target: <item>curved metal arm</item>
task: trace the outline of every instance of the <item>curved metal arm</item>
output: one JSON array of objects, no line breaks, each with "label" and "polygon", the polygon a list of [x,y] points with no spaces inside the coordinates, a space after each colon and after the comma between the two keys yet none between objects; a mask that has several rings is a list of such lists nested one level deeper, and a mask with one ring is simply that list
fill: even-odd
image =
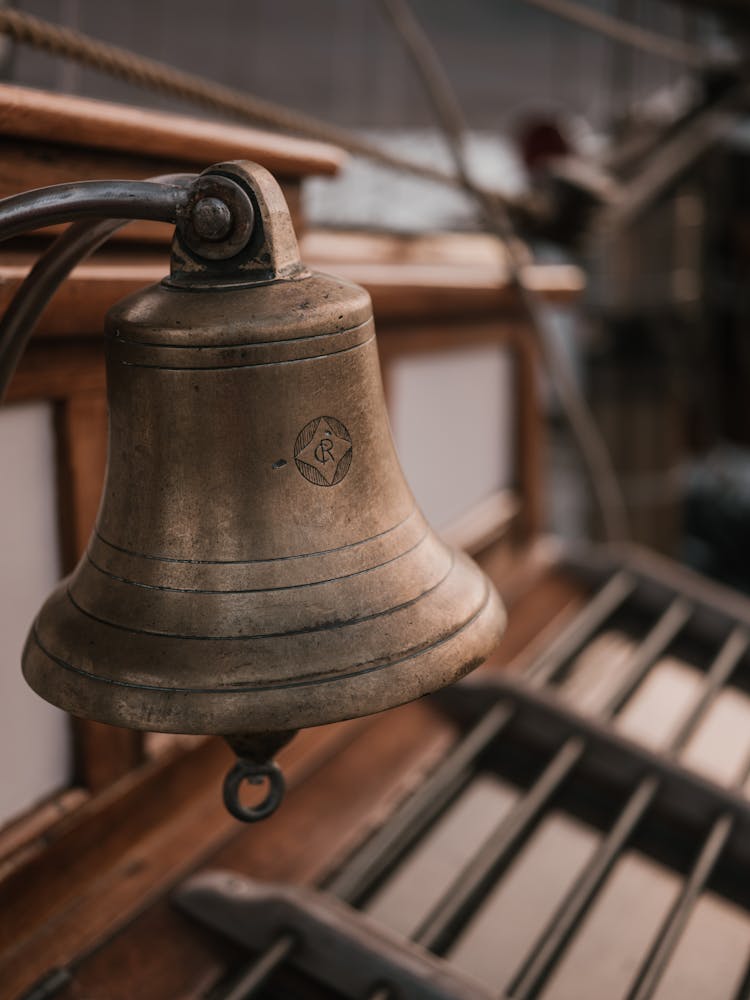
[{"label": "curved metal arm", "polygon": [[253,232],[254,212],[252,202],[240,184],[212,172],[218,168],[211,168],[200,175],[167,175],[144,181],[113,180],[68,183],[35,190],[0,201],[0,242],[25,231],[59,223],[74,223],[39,259],[17,291],[0,323],[0,402],[32,331],[47,302],[74,267],[109,238],[127,220],[138,219],[176,223],[186,246],[200,257],[223,260],[236,254],[246,246]]},{"label": "curved metal arm", "polygon": [[[121,213],[117,218],[94,218],[75,223],[52,244],[38,260],[17,290],[0,322],[0,397],[1,401],[27,343],[46,305],[73,269],[106,241],[129,220],[133,218],[175,222],[179,211],[187,202],[189,185],[196,179],[194,174],[176,174],[156,177],[144,182],[88,182],[60,185],[9,198],[0,203],[0,241],[18,232],[21,218],[27,219],[27,228],[50,224],[50,211],[55,213],[54,221],[69,221],[74,214],[88,215],[97,206],[99,216],[125,206],[130,214]],[[79,198],[71,198],[71,189],[83,192]],[[145,188],[146,201],[138,200]],[[62,189],[63,201],[56,199]],[[6,207],[9,212],[6,230]]]},{"label": "curved metal arm", "polygon": [[84,217],[116,219],[144,219],[176,223],[180,209],[187,204],[186,188],[154,181],[113,180],[76,182],[51,186],[9,197],[0,201],[0,241],[35,228],[61,223],[72,222]]}]

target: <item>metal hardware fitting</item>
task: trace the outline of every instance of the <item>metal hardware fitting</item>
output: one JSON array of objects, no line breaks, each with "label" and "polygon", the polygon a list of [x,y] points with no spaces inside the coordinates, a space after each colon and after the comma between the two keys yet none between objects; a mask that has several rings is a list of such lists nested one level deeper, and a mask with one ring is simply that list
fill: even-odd
[{"label": "metal hardware fitting", "polygon": [[248,195],[235,180],[215,173],[206,173],[197,178],[189,190],[187,206],[178,219],[178,230],[183,241],[191,251],[208,260],[225,260],[234,256],[246,247],[253,233],[255,211]]},{"label": "metal hardware fitting", "polygon": [[45,306],[76,265],[101,246],[129,220],[135,219],[176,223],[181,220],[185,241],[195,253],[214,259],[231,257],[246,245],[252,234],[255,213],[248,196],[234,181],[223,177],[180,174],[157,177],[144,181],[97,181],[60,184],[7,198],[0,205],[0,242],[33,229],[60,223],[73,223],[38,260],[15,294],[0,322],[0,400],[4,394],[30,336]]},{"label": "metal hardware fitting", "polygon": [[[275,762],[269,761],[260,763],[240,758],[226,775],[223,787],[223,801],[228,811],[236,818],[244,822],[255,822],[266,818],[272,814],[280,804],[285,792],[285,782],[283,773]],[[252,807],[242,805],[239,795],[241,787],[245,781],[255,785],[268,781],[268,793],[259,805]]]},{"label": "metal hardware fitting", "polygon": [[393,997],[419,1000],[496,1000],[495,994],[418,946],[393,935],[365,916],[329,896],[300,887],[266,884],[228,872],[214,871],[193,876],[180,886],[174,897],[178,905],[194,918],[218,931],[237,943],[257,952],[273,945],[281,932],[290,937],[290,959],[293,964],[343,995],[365,997],[380,989],[390,989]]}]

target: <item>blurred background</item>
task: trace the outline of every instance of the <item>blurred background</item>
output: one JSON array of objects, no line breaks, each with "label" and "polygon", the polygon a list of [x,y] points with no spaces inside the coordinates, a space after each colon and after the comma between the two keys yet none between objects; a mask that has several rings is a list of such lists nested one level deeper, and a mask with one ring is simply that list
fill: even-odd
[{"label": "blurred background", "polygon": [[[540,260],[574,261],[587,273],[587,292],[574,307],[553,310],[545,323],[586,394],[615,459],[633,538],[679,557],[746,590],[747,427],[743,406],[748,362],[741,332],[748,299],[742,280],[748,259],[746,158],[750,132],[735,112],[733,125],[716,130],[709,116],[738,80],[743,22],[737,6],[630,0],[589,3],[585,9],[626,20],[656,37],[705,55],[705,66],[623,42],[520,0],[415,0],[413,10],[431,40],[469,124],[466,149],[475,181],[523,205],[519,226]],[[109,5],[87,0],[45,0],[15,4],[18,9],[363,134],[406,158],[451,170],[451,157],[410,55],[380,8],[369,0],[194,0]],[[462,416],[455,419],[451,451],[466,457],[474,472],[439,483],[413,420],[406,387],[395,392],[393,417],[403,457],[427,515],[443,524],[509,472],[501,442],[485,439],[489,423],[466,412],[479,397],[494,414],[500,406],[474,390],[475,379],[503,379],[502,365],[476,354],[463,371],[415,373],[420,406],[427,427],[444,403],[447,379]],[[311,226],[398,232],[473,231],[483,227],[472,199],[459,191],[353,159],[336,179],[310,179],[304,187],[305,212]],[[2,76],[9,81],[62,92],[195,113],[186,103],[24,46],[6,44]],[[551,440],[548,527],[566,537],[600,532],[554,392],[544,390]],[[594,238],[606,184],[648,184],[656,165],[660,176],[636,213],[604,246]],[[684,156],[665,147],[684,126],[708,112],[702,126],[712,136]],[[470,484],[454,496],[455,478]]]},{"label": "blurred background", "polygon": [[[744,334],[750,299],[745,278],[750,262],[750,139],[743,82],[746,18],[741,5],[622,0],[586,3],[585,9],[617,23],[575,23],[565,2],[548,10],[526,0],[414,0],[412,5],[466,119],[463,147],[472,183],[504,201],[524,246],[523,260],[560,267],[570,279],[567,292],[535,301],[533,324],[547,362],[535,374],[545,437],[519,444],[512,358],[507,350],[488,343],[401,358],[391,369],[387,386],[391,419],[406,473],[427,516],[442,528],[482,500],[516,484],[520,447],[540,449],[530,458],[543,469],[540,527],[568,539],[619,535],[662,551],[745,591],[750,587],[750,423],[744,403],[750,381],[750,355]],[[6,5],[327,122],[411,162],[452,173],[452,151],[412,56],[379,4],[366,0],[164,0],[113,5],[87,0],[33,0]],[[309,177],[302,184],[302,212],[310,231],[307,245],[325,262],[328,233],[397,234],[404,259],[421,238],[472,236],[474,243],[441,243],[440,265],[451,270],[451,245],[461,249],[461,277],[470,287],[473,268],[507,282],[512,277],[503,251],[471,193],[353,156],[335,177]],[[221,114],[4,38],[0,55],[0,79],[26,86],[220,120]],[[7,560],[16,548],[26,581],[32,578],[18,526],[23,520],[34,537],[54,533],[55,510],[29,511],[29,494],[43,504],[54,441],[47,417],[39,410],[4,414],[0,432],[29,468],[4,494]],[[559,368],[589,408],[588,427],[604,437],[627,517],[607,518],[589,485],[602,474],[602,462],[581,447],[558,393]],[[40,594],[60,575],[60,565],[50,544],[36,581],[29,582],[28,616],[12,604],[4,628],[14,659]],[[618,489],[603,489],[598,498],[619,505]],[[624,22],[638,29],[623,41],[615,26]]]},{"label": "blurred background", "polygon": [[[231,839],[230,863],[277,880],[321,880],[408,798],[459,743],[485,725],[491,683],[527,681],[523,703],[543,705],[526,743],[514,731],[517,694],[502,695],[499,728],[423,810],[406,819],[424,838],[392,850],[364,897],[369,913],[405,937],[419,937],[452,892],[496,839],[478,910],[456,922],[449,960],[498,989],[534,942],[562,927],[564,956],[548,997],[750,998],[750,897],[747,880],[750,778],[750,616],[745,601],[652,554],[656,552],[745,594],[750,592],[750,101],[748,0],[353,0],[23,0],[0,2],[0,196],[71,180],[199,172],[211,163],[247,156],[272,168],[288,201],[306,264],[363,284],[372,295],[389,420],[408,481],[430,522],[487,569],[509,610],[509,629],[485,670],[438,702],[424,700],[359,722],[309,730],[291,747],[291,774],[310,813],[279,812],[278,825],[239,833],[219,800],[226,762],[217,740],[121,729],[66,716],[27,688],[18,665],[26,635],[42,600],[85,552],[97,507],[108,447],[102,325],[108,305],[166,274],[173,228],[134,222],[72,274],[43,316],[0,413],[0,449],[7,467],[0,492],[0,731],[0,870],[0,911],[19,940],[0,954],[0,981],[8,953],[25,985],[56,962],[77,964],[84,944],[91,948],[66,996],[115,996],[96,987],[117,981],[120,996],[183,996],[171,976],[217,986],[221,962],[199,979],[204,948],[163,901],[168,886]],[[54,234],[47,229],[7,242],[0,253],[0,310]],[[549,706],[556,697],[562,706],[562,737]],[[571,773],[590,758],[595,781]],[[308,769],[306,749],[328,739]],[[568,900],[582,934],[564,920]],[[643,547],[586,546],[589,540]]]}]

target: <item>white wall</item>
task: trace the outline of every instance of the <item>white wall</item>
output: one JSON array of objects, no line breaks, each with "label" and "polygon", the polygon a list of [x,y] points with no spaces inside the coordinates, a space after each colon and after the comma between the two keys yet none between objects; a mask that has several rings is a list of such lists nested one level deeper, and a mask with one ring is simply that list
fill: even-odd
[{"label": "white wall", "polygon": [[39,698],[27,686],[20,671],[20,655],[30,625],[40,605],[60,575],[56,508],[55,453],[51,403],[7,405],[0,410],[0,659],[0,825],[49,793],[70,783],[71,743],[68,717]]},{"label": "white wall", "polygon": [[513,484],[513,427],[512,362],[505,350],[492,346],[448,351],[402,359],[395,364],[391,377],[391,422],[403,468],[418,502],[426,516],[436,528],[443,527],[472,505],[498,489]]}]

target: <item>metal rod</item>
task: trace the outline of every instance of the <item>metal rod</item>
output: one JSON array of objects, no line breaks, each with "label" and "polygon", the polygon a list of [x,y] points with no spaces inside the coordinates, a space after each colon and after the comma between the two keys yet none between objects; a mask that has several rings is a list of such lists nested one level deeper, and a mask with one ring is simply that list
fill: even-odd
[{"label": "metal rod", "polygon": [[[437,770],[430,776],[417,793],[410,797],[385,826],[371,837],[346,868],[326,885],[327,891],[348,902],[352,902],[419,838],[423,830],[463,783],[468,769],[475,759],[499,734],[512,717],[513,707],[506,701],[495,704],[452,750]],[[290,955],[294,942],[280,946],[290,935],[282,935],[247,966],[242,977],[231,993],[222,996],[221,1000],[247,1000]],[[386,1000],[390,997],[387,989],[378,988],[377,995]]]},{"label": "metal rod", "polygon": [[[73,224],[42,254],[19,287],[0,321],[0,402],[4,396],[11,379],[28,341],[45,307],[60,286],[75,267],[101,246],[120,228],[127,223],[125,219],[86,219]],[[186,188],[196,176],[175,174],[152,178],[148,183]],[[2,203],[0,203],[0,226],[2,217]]]},{"label": "metal rod", "polygon": [[61,223],[68,223],[84,217],[116,219],[145,219],[175,223],[179,212],[186,204],[188,195],[183,187],[151,181],[108,180],[75,182],[50,186],[12,196],[0,201],[0,242],[33,229]]},{"label": "metal rod", "polygon": [[574,737],[567,740],[533,785],[489,836],[478,853],[462,868],[436,905],[424,920],[414,935],[415,940],[429,949],[441,952],[472,907],[475,899],[495,881],[497,871],[522,841],[551,797],[557,792],[585,751],[585,741]]},{"label": "metal rod", "polygon": [[576,616],[555,640],[546,652],[540,656],[525,674],[525,678],[535,687],[540,687],[549,682],[592,635],[624,602],[633,591],[636,585],[636,580],[632,575],[624,571],[618,571],[607,582]]},{"label": "metal rod", "polygon": [[[734,828],[735,818],[731,813],[724,813],[714,821],[678,897],[673,904],[633,982],[626,1000],[648,1000],[654,994],[676,948],[693,910]],[[745,653],[750,638],[744,629],[736,628],[720,651],[707,678],[696,708],[705,704],[704,711],[717,695],[721,685],[716,683],[722,675],[727,681],[740,657]],[[750,760],[748,760],[739,779],[735,784],[740,791],[750,776]],[[681,731],[673,745],[673,751],[683,746],[686,738]],[[696,724],[703,713],[694,710],[685,723],[690,723],[697,715]]]},{"label": "metal rod", "polygon": [[689,601],[682,597],[676,597],[634,653],[629,662],[623,681],[613,693],[602,708],[600,714],[605,719],[617,713],[632,695],[640,684],[657,657],[663,653],[690,617],[693,609]]},{"label": "metal rod", "polygon": [[229,992],[222,995],[222,1000],[246,1000],[265,984],[269,978],[291,955],[297,944],[297,939],[293,933],[285,933],[278,938],[248,966],[243,971],[240,976],[232,985]]},{"label": "metal rod", "polygon": [[[434,951],[441,951],[448,945],[477,901],[484,896],[495,880],[499,871],[524,841],[545,806],[562,786],[585,752],[587,742],[579,736],[573,736],[566,740],[533,784],[489,835],[479,852],[460,870],[431,912],[427,915],[415,934],[415,940]],[[671,603],[632,656],[617,691],[598,714],[607,719],[629,695],[658,656],[662,654],[691,615],[693,607],[685,599],[677,598]]]},{"label": "metal rod", "polygon": [[124,223],[118,220],[94,220],[74,224],[41,255],[18,289],[0,321],[0,402],[4,396],[19,361],[42,312],[57,289],[77,264],[100,246]]},{"label": "metal rod", "polygon": [[[649,808],[659,789],[661,779],[649,775],[641,781],[631,795],[615,824],[595,852],[582,874],[566,896],[508,986],[507,994],[515,1000],[528,1000],[535,997],[559,959],[569,939],[584,916],[625,844]],[[747,648],[748,636],[744,629],[737,628],[731,633],[709,668],[699,695],[670,744],[669,753],[674,754],[681,749],[715,699],[721,686],[728,678]]]},{"label": "metal rod", "polygon": [[703,717],[729,679],[750,644],[750,635],[744,627],[735,627],[724,643],[707,671],[699,696],[669,745],[669,755],[674,757],[681,751]]},{"label": "metal rod", "polygon": [[580,877],[573,886],[548,924],[537,943],[507,988],[507,994],[515,1000],[528,1000],[536,995],[554,966],[580,921],[585,914],[609,871],[637,825],[653,801],[659,786],[657,777],[647,777],[639,784],[604,841],[599,846]]},{"label": "metal rod", "polygon": [[730,814],[724,814],[715,821],[692,868],[688,877],[660,929],[644,962],[638,972],[633,986],[627,995],[627,1000],[647,1000],[652,997],[673,954],[695,905],[725,846],[734,826],[734,817]]},{"label": "metal rod", "polygon": [[442,763],[415,794],[409,797],[389,821],[368,840],[346,867],[326,885],[327,891],[348,902],[353,902],[414,843],[444,805],[446,798],[452,798],[457,784],[462,785],[467,770],[481,753],[494,741],[511,719],[514,709],[509,702],[503,701],[495,704],[451,751]]},{"label": "metal rod", "polygon": [[[452,799],[476,757],[499,736],[512,717],[514,708],[505,700],[493,706],[457,746],[418,792],[408,799],[388,824],[372,837],[343,872],[326,885],[328,891],[352,903],[407,851],[446,803]],[[493,834],[418,929],[414,939],[434,949],[461,919],[476,894],[484,888],[531,827],[539,813],[569,775],[585,750],[585,741],[575,736],[565,742],[542,774]],[[622,605],[636,585],[632,575],[620,571],[599,591],[526,675],[532,685],[538,688],[554,677],[600,626]],[[630,694],[652,662],[667,647],[692,612],[689,603],[680,599],[673,602],[635,653],[619,689],[617,705]],[[242,982],[254,987],[260,969],[267,969],[266,977],[284,962],[286,951],[270,965],[273,945],[250,965]],[[378,987],[367,1000],[389,1000],[392,994],[387,987]],[[252,995],[246,985],[242,1000]],[[232,994],[221,1000],[241,1000]]]}]

